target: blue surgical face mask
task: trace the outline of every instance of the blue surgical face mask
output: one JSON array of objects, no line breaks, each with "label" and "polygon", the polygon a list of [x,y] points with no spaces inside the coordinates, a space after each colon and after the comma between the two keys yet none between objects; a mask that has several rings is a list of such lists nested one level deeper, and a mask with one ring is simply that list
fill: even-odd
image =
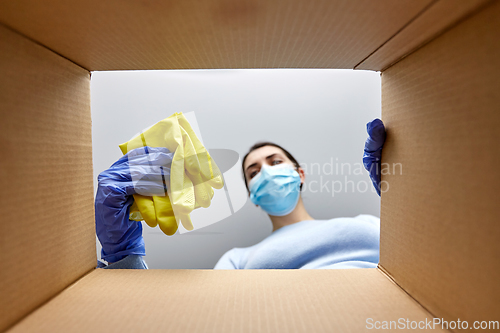
[{"label": "blue surgical face mask", "polygon": [[263,165],[259,173],[252,178],[249,183],[250,194],[250,198],[253,203],[259,206],[270,215],[275,216],[283,216],[292,212],[295,208],[298,202],[300,195],[300,189],[301,181],[299,173],[290,164],[282,163],[277,165],[271,166]]}]

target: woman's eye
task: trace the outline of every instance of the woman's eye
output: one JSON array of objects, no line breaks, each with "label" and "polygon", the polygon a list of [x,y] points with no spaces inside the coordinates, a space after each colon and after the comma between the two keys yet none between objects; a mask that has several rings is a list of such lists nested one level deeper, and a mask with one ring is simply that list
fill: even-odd
[{"label": "woman's eye", "polygon": [[254,177],[257,173],[256,171],[253,171],[249,176],[250,179]]},{"label": "woman's eye", "polygon": [[271,163],[274,165],[282,163],[282,161],[280,160],[275,160]]}]

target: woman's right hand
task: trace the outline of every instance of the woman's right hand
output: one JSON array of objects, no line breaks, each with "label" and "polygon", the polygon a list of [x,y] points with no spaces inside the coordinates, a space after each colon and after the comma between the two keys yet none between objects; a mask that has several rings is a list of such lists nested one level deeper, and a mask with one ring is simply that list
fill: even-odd
[{"label": "woman's right hand", "polygon": [[170,176],[170,167],[173,154],[167,148],[155,148],[146,146],[132,150],[118,160],[108,169],[100,173],[98,177],[98,187],[95,202],[95,213],[96,233],[102,246],[101,258],[109,262],[116,262],[129,255],[145,255],[145,246],[142,234],[142,225],[140,221],[129,220],[130,207],[134,201],[133,194],[140,194],[146,196],[162,196],[167,195],[165,182]]}]

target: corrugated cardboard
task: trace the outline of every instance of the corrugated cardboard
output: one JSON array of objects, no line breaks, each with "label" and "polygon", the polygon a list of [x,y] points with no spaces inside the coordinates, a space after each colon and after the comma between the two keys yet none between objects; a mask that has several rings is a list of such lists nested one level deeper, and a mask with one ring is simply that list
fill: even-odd
[{"label": "corrugated cardboard", "polygon": [[[453,320],[498,320],[500,303],[498,258],[500,230],[496,218],[499,154],[499,42],[500,2],[475,1],[451,3],[447,0],[398,1],[220,1],[36,1],[22,0],[0,3],[0,80],[2,123],[2,213],[0,330],[44,332],[113,331],[236,331],[357,332],[365,329],[367,318],[383,321],[405,319],[418,321],[435,316]],[[350,270],[264,270],[236,271],[186,270],[130,271],[94,270],[96,259],[93,208],[89,70],[212,68],[354,68],[383,69],[383,118],[389,130],[382,162],[403,164],[403,175],[383,175],[391,190],[382,194],[381,264],[378,269]]]},{"label": "corrugated cardboard", "polygon": [[444,0],[433,1],[426,9],[399,32],[383,44],[366,59],[355,67],[355,69],[361,69],[382,71],[389,67],[403,57],[413,52],[427,42],[433,39],[439,34],[444,32],[447,28],[452,26],[458,21],[472,14],[478,10],[492,2],[492,0],[470,0],[464,1]]},{"label": "corrugated cardboard", "polygon": [[402,163],[404,173],[382,176],[390,185],[390,191],[382,195],[381,222],[381,265],[397,282],[419,302],[439,317],[467,320],[500,320],[500,227],[499,218],[500,156],[499,152],[500,132],[500,45],[498,35],[500,28],[500,1],[482,11],[382,73],[382,117],[388,129],[388,139],[383,154],[384,163]]},{"label": "corrugated cardboard", "polygon": [[151,1],[95,0],[77,1],[53,0],[47,1],[18,0],[0,2],[0,21],[89,70],[187,69],[206,68],[353,68],[427,6],[432,0],[381,0],[341,1],[323,0],[251,1],[213,0]]},{"label": "corrugated cardboard", "polygon": [[403,318],[418,322],[433,321],[430,315],[377,269],[325,270],[110,270],[98,269],[83,278],[12,329],[9,333],[26,332],[180,332],[358,332],[365,329],[368,318],[378,321],[397,321]]},{"label": "corrugated cardboard", "polygon": [[87,71],[0,25],[0,107],[2,118],[0,125],[2,157],[0,161],[2,182],[0,194],[1,225],[0,261],[2,265],[0,272],[0,331],[4,329],[35,309],[96,266],[95,235],[93,207],[93,181],[89,84],[90,77]]}]

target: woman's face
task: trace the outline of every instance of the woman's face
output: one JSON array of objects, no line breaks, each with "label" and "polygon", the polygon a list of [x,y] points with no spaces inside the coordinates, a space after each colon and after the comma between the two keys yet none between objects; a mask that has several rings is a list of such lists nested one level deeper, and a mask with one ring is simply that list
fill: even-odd
[{"label": "woman's face", "polygon": [[[251,179],[260,172],[262,165],[267,164],[268,166],[272,166],[283,163],[286,163],[291,165],[295,168],[294,164],[291,160],[287,158],[283,151],[280,148],[272,146],[264,146],[253,151],[247,156],[244,167],[247,186]],[[298,171],[301,178],[301,183],[303,183],[305,179],[305,174],[302,168],[299,167]]]}]

